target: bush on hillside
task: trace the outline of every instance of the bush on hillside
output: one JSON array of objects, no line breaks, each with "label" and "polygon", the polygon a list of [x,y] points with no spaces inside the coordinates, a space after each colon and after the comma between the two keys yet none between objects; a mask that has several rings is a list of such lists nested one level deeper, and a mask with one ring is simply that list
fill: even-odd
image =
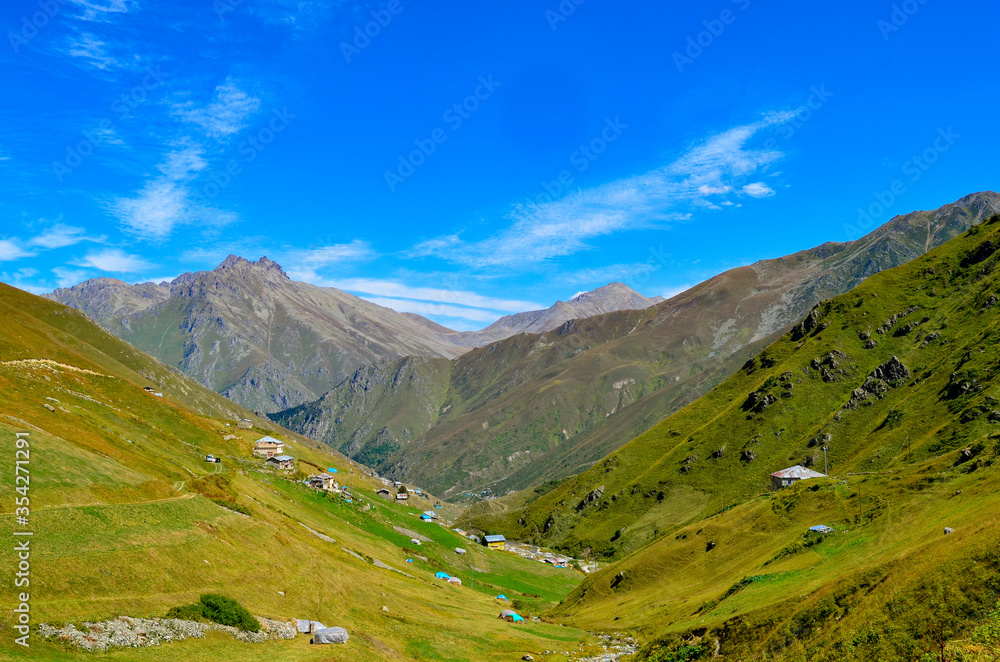
[{"label": "bush on hillside", "polygon": [[259,632],[261,628],[259,621],[245,608],[236,600],[217,594],[203,594],[198,603],[172,608],[167,614],[167,618],[198,621],[209,621],[251,632]]}]

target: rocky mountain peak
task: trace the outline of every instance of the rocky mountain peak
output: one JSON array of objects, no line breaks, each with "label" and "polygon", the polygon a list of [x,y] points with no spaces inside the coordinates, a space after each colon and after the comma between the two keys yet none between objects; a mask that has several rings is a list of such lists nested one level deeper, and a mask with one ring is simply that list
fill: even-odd
[{"label": "rocky mountain peak", "polygon": [[250,271],[254,273],[267,274],[273,275],[282,278],[286,280],[290,280],[280,265],[263,255],[258,261],[251,261],[239,256],[230,254],[213,272],[219,274],[234,271]]}]

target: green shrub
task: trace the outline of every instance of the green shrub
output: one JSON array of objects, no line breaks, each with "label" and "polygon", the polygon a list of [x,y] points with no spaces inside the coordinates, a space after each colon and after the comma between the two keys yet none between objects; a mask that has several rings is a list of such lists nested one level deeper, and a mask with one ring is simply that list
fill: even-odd
[{"label": "green shrub", "polygon": [[209,621],[251,632],[259,632],[261,628],[259,621],[245,608],[232,598],[216,594],[205,594],[200,597],[200,602],[172,608],[167,614],[167,618],[204,622]]},{"label": "green shrub", "polygon": [[216,594],[203,594],[200,599],[205,617],[217,623],[232,626],[246,631],[257,632],[261,629],[259,621],[245,608],[232,598]]}]

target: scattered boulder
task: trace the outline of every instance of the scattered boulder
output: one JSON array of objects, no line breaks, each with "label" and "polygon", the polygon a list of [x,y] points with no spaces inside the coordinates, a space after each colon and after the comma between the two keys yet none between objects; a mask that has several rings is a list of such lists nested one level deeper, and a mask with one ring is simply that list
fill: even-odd
[{"label": "scattered boulder", "polygon": [[554,514],[550,514],[543,526],[544,532],[547,533],[555,526],[556,520]]},{"label": "scattered boulder", "polygon": [[853,391],[849,402],[845,405],[845,409],[854,409],[863,402],[873,398],[877,398],[885,394],[888,390],[899,382],[910,377],[911,373],[897,357],[893,356],[890,360],[880,366],[867,376],[864,383],[858,388]]},{"label": "scattered boulder", "polygon": [[713,541],[709,541],[706,545],[706,552],[711,551],[717,546],[717,543]]},{"label": "scattered boulder", "polygon": [[605,490],[605,486],[602,485],[598,488],[593,490],[577,505],[576,510],[581,511],[589,505],[599,501]]},{"label": "scattered boulder", "polygon": [[746,450],[741,453],[741,461],[746,462],[744,463],[749,463],[756,459],[756,455],[755,451],[751,450]]},{"label": "scattered boulder", "polygon": [[883,336],[885,334],[892,329],[899,320],[911,314],[920,308],[917,306],[913,306],[892,316],[881,326],[875,331]]},{"label": "scattered boulder", "polygon": [[953,533],[954,531],[953,529],[949,527],[945,527],[944,532],[945,535],[948,535]]},{"label": "scattered boulder", "polygon": [[[715,451],[710,456],[715,459],[720,459],[724,457],[726,446],[722,446],[721,448]],[[997,414],[1000,415],[1000,413]]]},{"label": "scattered boulder", "polygon": [[525,654],[521,659],[525,661],[526,662],[531,662],[535,659],[534,658],[533,656],[529,654]]},{"label": "scattered boulder", "polygon": [[890,360],[876,369],[870,376],[884,381],[891,384],[895,382],[907,379],[911,376],[910,372],[897,356],[893,356]]},{"label": "scattered boulder", "polygon": [[778,401],[776,397],[770,394],[763,393],[758,390],[749,394],[747,399],[744,403],[742,407],[744,411],[752,411],[755,413],[762,413],[768,407]]},{"label": "scattered boulder", "polygon": [[820,310],[820,306],[817,304],[803,320],[792,329],[791,336],[792,340],[796,341],[804,338],[811,333],[819,329],[820,325],[819,321],[823,316]]}]

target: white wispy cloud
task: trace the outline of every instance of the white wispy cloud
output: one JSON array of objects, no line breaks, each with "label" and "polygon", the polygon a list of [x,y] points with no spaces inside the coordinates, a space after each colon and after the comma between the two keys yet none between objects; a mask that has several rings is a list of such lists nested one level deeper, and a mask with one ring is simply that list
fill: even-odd
[{"label": "white wispy cloud", "polygon": [[105,250],[89,252],[84,258],[72,262],[74,266],[97,269],[104,272],[121,273],[138,273],[149,269],[154,266],[139,256],[127,254],[119,249],[105,249]]},{"label": "white wispy cloud", "polygon": [[104,2],[94,2],[90,0],[68,0],[77,10],[75,18],[86,21],[108,21],[116,14],[128,13],[131,9],[138,6],[138,2],[127,0],[108,0]]},{"label": "white wispy cloud", "polygon": [[710,136],[692,147],[670,164],[643,174],[572,193],[562,199],[535,205],[518,205],[507,215],[508,227],[492,237],[477,241],[466,241],[456,234],[433,238],[416,245],[408,252],[409,256],[433,256],[472,268],[522,266],[576,253],[591,248],[590,240],[623,231],[660,227],[670,222],[690,219],[693,209],[720,207],[719,196],[744,194],[753,197],[766,197],[774,191],[762,184],[749,184],[738,188],[741,179],[764,170],[785,155],[780,151],[751,149],[747,145],[751,138],[763,129],[789,121],[797,112],[768,113],[757,121]]},{"label": "white wispy cloud", "polygon": [[372,259],[377,255],[368,241],[356,240],[351,242],[306,249],[286,249],[275,252],[275,259],[281,263],[288,269],[290,274],[301,274],[316,277],[315,270],[346,263]]},{"label": "white wispy cloud", "polygon": [[540,309],[544,306],[531,301],[503,299],[485,296],[469,291],[412,286],[388,280],[356,278],[324,281],[324,285],[351,292],[366,295],[367,300],[375,300],[370,297],[386,297],[395,300],[411,300],[419,302],[484,309],[492,311],[515,312]]},{"label": "white wispy cloud", "polygon": [[239,218],[234,213],[209,207],[198,201],[192,189],[192,180],[208,166],[200,146],[186,145],[169,152],[159,168],[162,174],[146,182],[133,197],[118,197],[109,204],[109,209],[119,220],[124,230],[141,238],[151,241],[161,241],[169,237],[178,226],[197,225],[203,227],[217,227],[235,222]]},{"label": "white wispy cloud", "polygon": [[398,299],[379,297],[364,297],[365,300],[401,313],[412,313],[424,316],[435,316],[456,318],[488,324],[493,322],[503,315],[498,313],[472,308],[403,299]]},{"label": "white wispy cloud", "polygon": [[765,184],[760,182],[758,182],[745,185],[742,189],[743,193],[756,198],[762,198],[774,196],[776,194],[774,190]]},{"label": "white wispy cloud", "polygon": [[56,249],[71,246],[85,241],[94,242],[102,242],[106,240],[105,236],[90,237],[85,229],[77,227],[56,223],[52,227],[29,240],[27,245],[47,249]]},{"label": "white wispy cloud", "polygon": [[202,106],[197,106],[191,101],[175,105],[174,114],[201,127],[208,135],[218,138],[224,138],[237,133],[247,128],[251,117],[260,110],[261,100],[243,90],[232,77],[228,78],[216,87],[210,101]]},{"label": "white wispy cloud", "polygon": [[92,67],[104,71],[116,68],[120,65],[119,60],[110,53],[110,45],[94,34],[89,32],[81,32],[70,35],[61,50],[63,54],[69,57],[77,64],[87,67]]},{"label": "white wispy cloud", "polygon": [[27,250],[17,239],[2,239],[0,242],[0,262],[16,260],[34,255],[31,251]]},{"label": "white wispy cloud", "polygon": [[87,271],[83,270],[70,269],[65,267],[57,267],[52,269],[52,273],[56,276],[56,284],[57,288],[67,288],[72,287],[82,282],[88,278],[89,274]]}]

